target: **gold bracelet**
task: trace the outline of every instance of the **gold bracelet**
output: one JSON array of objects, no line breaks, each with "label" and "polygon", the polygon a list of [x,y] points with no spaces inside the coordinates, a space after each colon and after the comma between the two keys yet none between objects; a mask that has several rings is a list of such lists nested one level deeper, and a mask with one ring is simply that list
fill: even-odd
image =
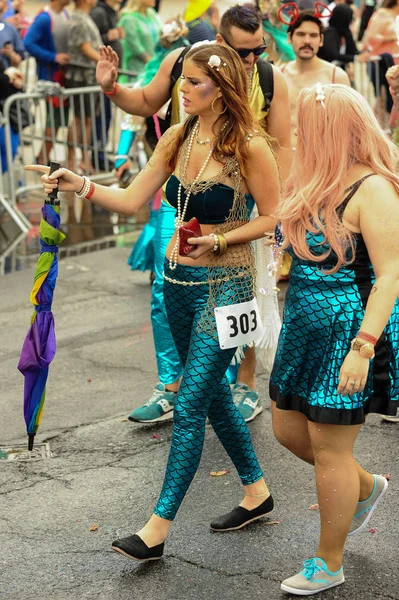
[{"label": "gold bracelet", "polygon": [[226,253],[227,251],[227,246],[228,248],[227,242],[224,235],[220,233],[216,233],[219,242],[218,246],[219,246],[217,254],[220,255],[222,255]]}]

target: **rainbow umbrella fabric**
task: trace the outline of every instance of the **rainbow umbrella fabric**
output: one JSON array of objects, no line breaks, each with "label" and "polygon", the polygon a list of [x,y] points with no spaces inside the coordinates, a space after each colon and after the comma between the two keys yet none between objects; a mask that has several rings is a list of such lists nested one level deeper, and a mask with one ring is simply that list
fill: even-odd
[{"label": "rainbow umbrella fabric", "polygon": [[47,200],[42,209],[42,216],[40,224],[40,238],[41,252],[37,264],[33,287],[31,292],[30,299],[35,308],[31,321],[31,326],[24,341],[18,366],[19,371],[24,375],[24,414],[29,442],[29,450],[33,449],[34,438],[41,421],[44,405],[49,366],[55,356],[56,344],[53,314],[51,308],[58,271],[58,245],[64,240],[65,236],[60,230],[60,210],[58,201]]}]

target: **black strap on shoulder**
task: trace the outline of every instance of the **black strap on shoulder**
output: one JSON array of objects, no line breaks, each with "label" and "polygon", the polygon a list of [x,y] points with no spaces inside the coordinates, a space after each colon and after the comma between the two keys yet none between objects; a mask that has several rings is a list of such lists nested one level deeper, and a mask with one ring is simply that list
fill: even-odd
[{"label": "black strap on shoulder", "polygon": [[358,190],[363,182],[368,178],[377,174],[375,173],[370,173],[365,176],[351,184],[345,191],[345,193],[349,192],[337,209],[338,215],[341,217],[347,205],[352,198]]},{"label": "black strap on shoulder", "polygon": [[259,80],[260,86],[264,95],[265,103],[263,110],[267,112],[270,108],[274,93],[274,79],[273,68],[270,62],[260,59],[257,63],[259,76]]},{"label": "black strap on shoulder", "polygon": [[174,64],[171,72],[170,79],[169,96],[171,96],[174,87],[177,81],[180,77],[182,72],[183,65],[183,61],[185,56],[191,48],[191,46],[186,46],[181,53],[177,59]]},{"label": "black strap on shoulder", "polygon": [[169,128],[171,124],[172,112],[172,95],[173,89],[176,83],[180,77],[182,72],[184,58],[187,53],[191,48],[191,46],[186,46],[182,51],[179,56],[176,60],[173,66],[170,76],[169,96],[170,100],[164,121],[164,125],[165,131]]}]

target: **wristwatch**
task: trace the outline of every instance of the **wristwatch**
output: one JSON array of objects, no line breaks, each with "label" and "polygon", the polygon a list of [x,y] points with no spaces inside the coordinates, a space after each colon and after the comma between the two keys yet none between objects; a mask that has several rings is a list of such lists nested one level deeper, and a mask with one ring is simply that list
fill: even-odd
[{"label": "wristwatch", "polygon": [[375,356],[374,347],[371,343],[367,342],[366,343],[362,343],[356,338],[354,338],[351,343],[351,349],[354,351],[358,351],[361,357],[367,359],[371,359]]}]

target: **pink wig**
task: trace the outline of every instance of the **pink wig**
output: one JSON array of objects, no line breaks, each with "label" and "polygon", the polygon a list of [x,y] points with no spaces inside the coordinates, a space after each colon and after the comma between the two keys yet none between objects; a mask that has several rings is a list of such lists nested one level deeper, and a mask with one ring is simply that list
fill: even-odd
[{"label": "pink wig", "polygon": [[[345,197],[344,180],[350,168],[355,164],[362,164],[391,182],[399,194],[399,178],[396,174],[399,157],[399,150],[386,136],[365,99],[356,91],[347,86],[335,84],[322,85],[323,102],[318,96],[315,87],[303,89],[298,97],[297,146],[290,176],[286,184],[279,212],[285,237],[285,245],[291,244],[296,255],[303,259],[320,262],[335,254],[338,260],[333,272],[352,261],[354,256],[353,237],[348,229],[344,227],[336,212]],[[317,256],[311,253],[306,242],[306,231],[314,233],[323,232],[325,242],[331,248],[326,252]]]}]

